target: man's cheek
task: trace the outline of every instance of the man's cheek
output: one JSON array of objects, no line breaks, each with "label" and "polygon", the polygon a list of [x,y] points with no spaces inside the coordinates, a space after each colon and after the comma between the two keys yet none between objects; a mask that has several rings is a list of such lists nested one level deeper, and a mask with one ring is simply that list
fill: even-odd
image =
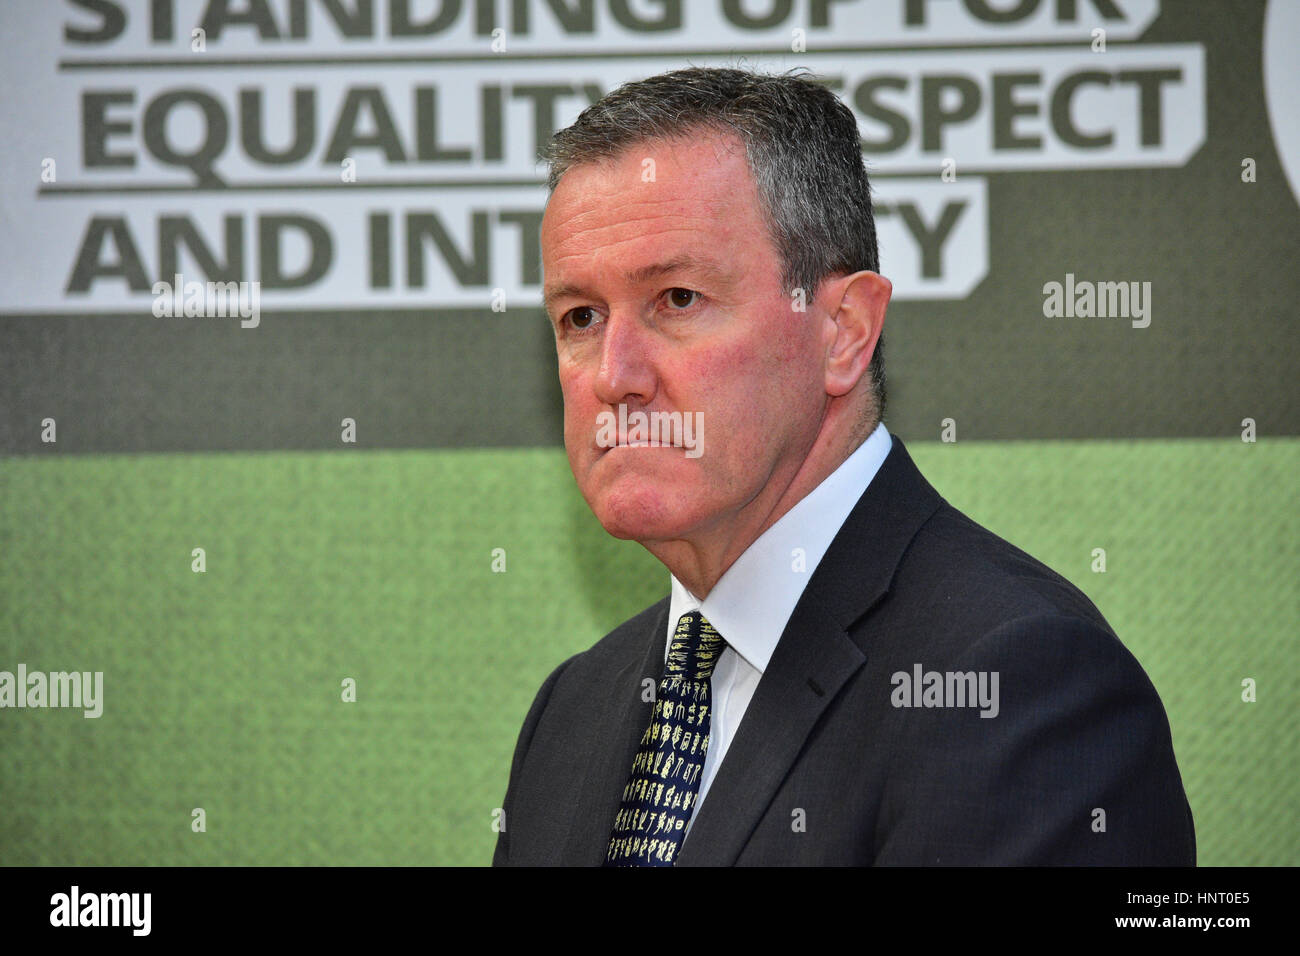
[{"label": "man's cheek", "polygon": [[564,427],[564,444],[571,463],[576,467],[583,460],[586,448],[590,443],[590,429],[581,416],[574,413],[566,403]]},{"label": "man's cheek", "polygon": [[674,391],[669,400],[672,410],[704,416],[706,428],[713,417],[720,426],[724,417],[741,415],[742,409],[749,405],[755,391],[764,387],[764,381],[772,374],[765,369],[766,363],[746,347],[733,345],[712,349],[708,354],[680,364],[664,380],[673,383],[691,383],[690,390]]}]

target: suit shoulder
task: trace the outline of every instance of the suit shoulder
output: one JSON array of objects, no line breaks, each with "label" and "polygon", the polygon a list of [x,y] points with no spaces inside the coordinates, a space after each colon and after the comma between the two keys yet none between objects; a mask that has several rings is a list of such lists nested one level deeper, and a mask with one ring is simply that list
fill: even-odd
[{"label": "suit shoulder", "polygon": [[991,630],[1019,617],[1080,618],[1107,633],[1113,634],[1103,615],[1081,590],[1051,568],[945,502],[918,531],[899,566],[895,582],[896,588],[915,597],[926,597],[936,608],[960,615],[968,633]]},{"label": "suit shoulder", "polygon": [[889,627],[876,630],[876,646],[884,658],[922,660],[927,665],[952,670],[982,669],[1057,675],[1062,681],[1107,682],[1151,700],[1158,700],[1156,690],[1138,660],[1124,644],[1091,600],[1066,578],[945,502],[917,533],[899,565],[889,599]]}]

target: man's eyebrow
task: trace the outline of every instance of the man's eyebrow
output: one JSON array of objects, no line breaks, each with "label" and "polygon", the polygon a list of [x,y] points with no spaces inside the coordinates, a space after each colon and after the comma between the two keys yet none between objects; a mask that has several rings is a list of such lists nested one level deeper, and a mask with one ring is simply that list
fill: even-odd
[{"label": "man's eyebrow", "polygon": [[548,288],[544,291],[543,302],[545,310],[549,313],[555,301],[569,296],[578,297],[583,297],[588,294],[586,289],[576,285],[567,284]]},{"label": "man's eyebrow", "polygon": [[663,262],[642,267],[627,274],[628,282],[638,283],[670,273],[693,269],[712,279],[721,279],[723,270],[717,263],[710,259],[688,255],[680,255]]},{"label": "man's eyebrow", "polygon": [[[681,255],[656,263],[646,265],[625,274],[628,282],[634,285],[686,269],[694,269],[710,280],[729,285],[727,278],[719,264],[710,259],[704,259],[691,255]],[[583,286],[566,284],[553,286],[542,292],[542,305],[548,313],[557,300],[571,296],[577,298],[591,298],[594,294]]]},{"label": "man's eyebrow", "polygon": [[[710,259],[689,255],[680,255],[664,261],[640,267],[627,273],[625,277],[630,284],[642,283],[654,278],[676,272],[693,269],[710,279],[719,282],[725,282],[724,270],[717,263]],[[548,311],[555,301],[566,296],[582,297],[590,294],[587,289],[577,285],[566,284],[549,288],[544,292],[543,301]]]}]

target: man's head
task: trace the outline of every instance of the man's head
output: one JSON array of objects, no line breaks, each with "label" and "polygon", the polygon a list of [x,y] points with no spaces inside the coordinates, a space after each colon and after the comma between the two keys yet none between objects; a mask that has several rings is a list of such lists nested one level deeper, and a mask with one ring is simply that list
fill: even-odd
[{"label": "man's head", "polygon": [[[808,79],[693,68],[627,84],[587,110],[554,140],[550,151],[552,195],[541,228],[547,309],[555,327],[569,458],[581,491],[609,532],[640,541],[662,558],[675,549],[718,552],[702,564],[727,564],[846,457],[880,419],[884,398],[879,336],[891,287],[880,277],[868,185],[854,116],[829,91]],[[681,447],[599,447],[597,417],[624,405],[631,411],[696,414],[705,435],[702,455],[690,458]],[[700,572],[705,586],[716,580],[715,569]]]}]

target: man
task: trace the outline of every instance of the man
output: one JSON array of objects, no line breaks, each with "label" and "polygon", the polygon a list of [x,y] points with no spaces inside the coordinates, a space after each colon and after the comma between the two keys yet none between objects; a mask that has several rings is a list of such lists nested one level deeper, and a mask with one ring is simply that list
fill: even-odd
[{"label": "man", "polygon": [[[802,77],[690,68],[626,85],[590,108],[551,144],[551,194],[542,225],[546,307],[555,331],[569,461],[582,494],[608,533],[640,542],[670,569],[672,593],[551,673],[527,714],[515,752],[494,863],[519,865],[946,864],[1194,864],[1194,834],[1163,708],[1149,680],[1091,603],[1067,581],[954,510],[931,488],[881,422],[885,399],[880,337],[892,286],[879,274],[869,191],[854,116],[829,91]],[[670,424],[670,443],[642,427],[651,416]]]}]

